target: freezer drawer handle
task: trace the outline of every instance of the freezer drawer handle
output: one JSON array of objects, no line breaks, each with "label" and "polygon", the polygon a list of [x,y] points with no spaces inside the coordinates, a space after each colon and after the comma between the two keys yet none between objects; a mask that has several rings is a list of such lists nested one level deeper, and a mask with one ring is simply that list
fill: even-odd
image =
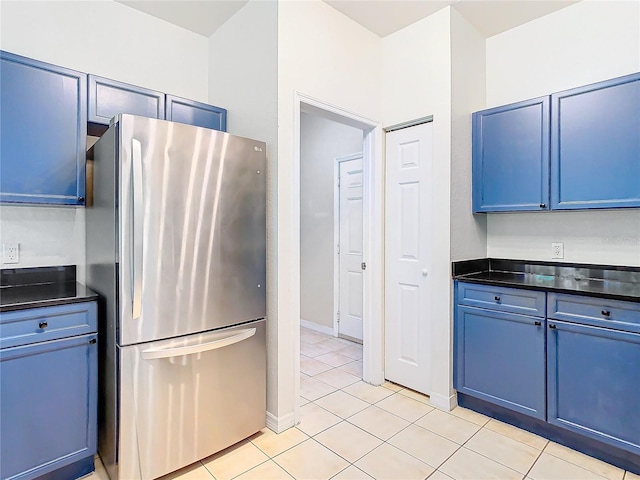
[{"label": "freezer drawer handle", "polygon": [[162,349],[150,349],[142,351],[142,358],[146,360],[165,358],[194,354],[221,348],[237,343],[253,336],[256,332],[256,328],[250,328],[238,332],[228,337],[209,342],[202,344],[193,345],[181,347]]},{"label": "freezer drawer handle", "polygon": [[139,318],[141,314],[141,301],[143,256],[143,223],[144,225],[143,210],[142,159],[140,140],[132,139],[132,165],[133,169],[132,176],[133,183],[132,187],[133,205],[133,238],[132,261],[133,267],[132,284],[133,288],[132,297],[132,317],[134,320]]}]

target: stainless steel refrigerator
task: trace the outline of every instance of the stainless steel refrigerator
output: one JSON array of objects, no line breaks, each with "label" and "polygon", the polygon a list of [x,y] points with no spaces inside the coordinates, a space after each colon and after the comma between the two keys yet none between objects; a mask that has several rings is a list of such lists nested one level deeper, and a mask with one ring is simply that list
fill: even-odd
[{"label": "stainless steel refrigerator", "polygon": [[121,114],[89,152],[93,158],[93,201],[86,207],[87,284],[99,293],[99,453],[112,480],[154,479],[208,456],[264,428],[266,411],[265,292],[266,263],[265,258],[265,143],[188,125]]}]

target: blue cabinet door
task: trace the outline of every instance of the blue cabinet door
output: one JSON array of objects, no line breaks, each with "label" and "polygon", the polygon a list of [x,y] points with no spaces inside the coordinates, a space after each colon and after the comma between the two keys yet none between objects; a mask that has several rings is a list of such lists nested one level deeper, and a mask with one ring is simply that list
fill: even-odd
[{"label": "blue cabinet door", "polygon": [[0,202],[83,205],[85,200],[86,98],[86,74],[0,51]]},{"label": "blue cabinet door", "polygon": [[454,386],[459,392],[544,420],[546,415],[545,364],[545,319],[458,305],[455,312],[454,341]]},{"label": "blue cabinet door", "polygon": [[0,477],[24,480],[35,478],[94,455],[96,451],[97,358],[96,335],[90,334],[0,350],[0,377],[2,381],[0,392]]},{"label": "blue cabinet door", "polygon": [[178,97],[166,95],[166,120],[227,132],[227,110],[222,108]]},{"label": "blue cabinet door", "polygon": [[640,73],[574,89],[552,95],[551,146],[551,199],[552,209],[640,207]]},{"label": "blue cabinet door", "polygon": [[549,185],[549,97],[543,97],[474,113],[472,121],[473,135],[473,212],[534,211],[548,209]]},{"label": "blue cabinet door", "polygon": [[111,118],[120,113],[130,114],[159,119],[165,119],[165,97],[163,93],[92,75],[88,75],[88,86],[89,92],[88,121],[94,123],[108,125]]},{"label": "blue cabinet door", "polygon": [[640,334],[570,323],[548,319],[548,421],[553,424],[640,455],[640,416],[637,409],[640,404]]}]

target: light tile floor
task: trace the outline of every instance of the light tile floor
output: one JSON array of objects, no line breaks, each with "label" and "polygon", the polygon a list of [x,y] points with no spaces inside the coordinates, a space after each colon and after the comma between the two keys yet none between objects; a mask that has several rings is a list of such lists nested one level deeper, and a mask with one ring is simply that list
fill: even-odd
[{"label": "light tile floor", "polygon": [[[323,479],[386,479],[409,480],[415,479],[444,480],[521,479],[532,480],[640,480],[638,476],[525,431],[460,407],[447,414],[430,406],[428,397],[391,383],[376,387],[362,382],[362,346],[301,328],[301,424],[280,434],[265,429],[248,439],[204,460],[172,474],[161,480],[294,479],[302,480]],[[108,480],[102,466],[97,460],[97,469],[89,480]]]}]

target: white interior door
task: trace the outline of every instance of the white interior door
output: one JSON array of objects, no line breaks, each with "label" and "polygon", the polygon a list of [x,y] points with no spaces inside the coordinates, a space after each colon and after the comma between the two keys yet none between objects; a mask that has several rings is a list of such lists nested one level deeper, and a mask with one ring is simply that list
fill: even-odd
[{"label": "white interior door", "polygon": [[363,161],[361,157],[348,160],[340,161],[338,181],[339,189],[339,230],[338,253],[339,277],[338,324],[338,334],[362,341],[363,335],[363,272],[362,268],[363,256]]},{"label": "white interior door", "polygon": [[389,380],[426,394],[430,393],[430,343],[431,321],[429,310],[431,290],[429,271],[431,263],[430,253],[431,231],[431,211],[432,123],[426,123],[387,133],[386,139],[385,286],[385,377]]}]

